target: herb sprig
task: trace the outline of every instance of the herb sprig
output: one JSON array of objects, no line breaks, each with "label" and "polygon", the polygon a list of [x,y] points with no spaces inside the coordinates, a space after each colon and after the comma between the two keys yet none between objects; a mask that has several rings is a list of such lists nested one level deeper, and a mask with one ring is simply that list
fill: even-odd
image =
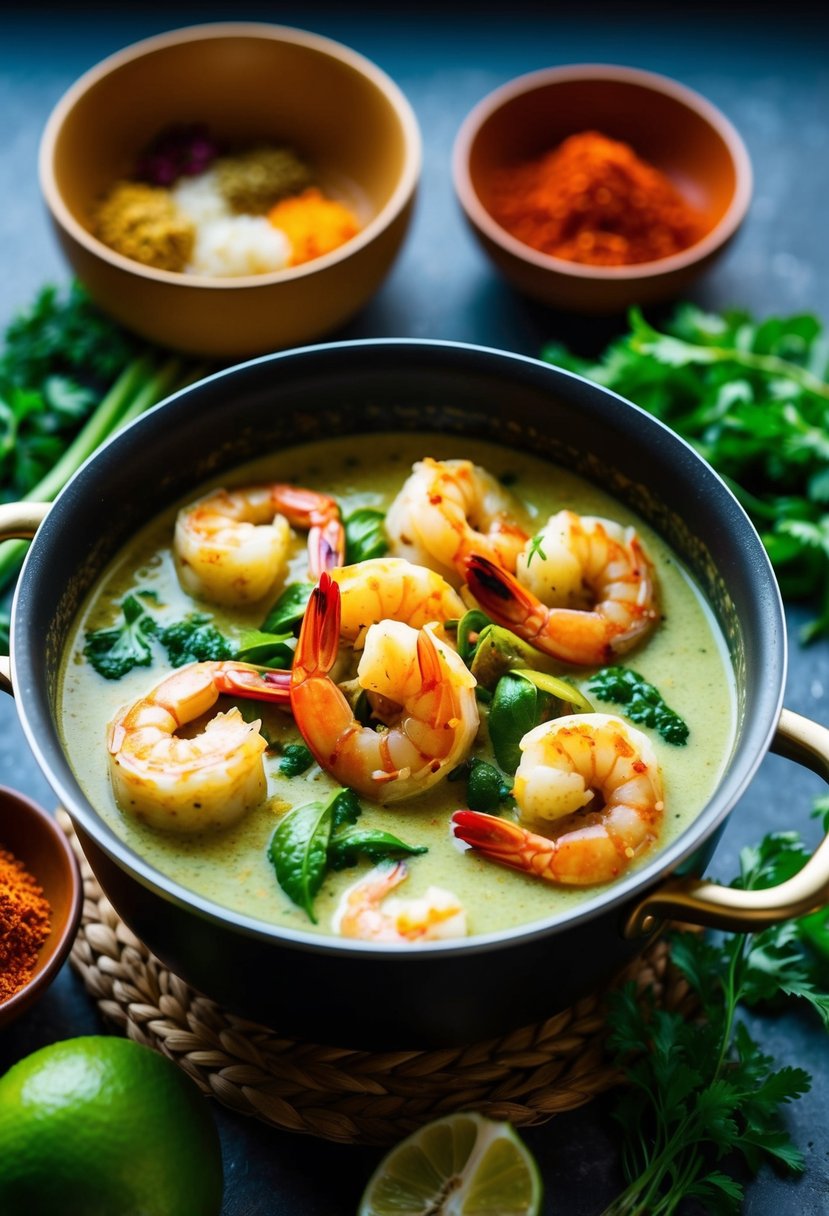
[{"label": "herb sprig", "polygon": [[[630,1082],[613,1113],[625,1132],[623,1162],[629,1186],[605,1210],[602,1216],[671,1216],[687,1198],[703,1202],[712,1213],[738,1213],[743,1195],[742,1184],[715,1166],[727,1155],[737,1154],[754,1172],[765,1159],[796,1173],[804,1167],[803,1155],[790,1139],[781,1121],[781,1107],[809,1091],[810,1077],[801,1067],[775,1068],[773,1059],[759,1050],[740,1016],[740,1006],[757,1004],[782,994],[807,1001],[829,1029],[829,998],[815,983],[818,970],[799,922],[786,922],[753,935],[717,935],[677,934],[672,941],[672,958],[701,1002],[701,1017],[688,1021],[678,1012],[657,1008],[652,999],[638,997],[632,983],[611,997],[608,1015],[609,1045]],[[732,885],[747,889],[762,889],[786,880],[803,865],[807,855],[796,833],[776,833],[740,854],[740,876]]]},{"label": "herb sprig", "polygon": [[270,840],[268,854],[280,886],[294,903],[305,911],[312,923],[317,923],[314,902],[328,871],[352,867],[363,856],[374,862],[404,855],[418,855],[428,851],[425,846],[411,845],[385,831],[355,827],[363,810],[354,791],[346,788],[335,790],[325,802],[315,801],[294,807],[281,819]]},{"label": "herb sprig", "polygon": [[[143,345],[97,308],[79,285],[73,283],[66,291],[49,284],[7,325],[0,346],[0,502],[22,500],[50,503],[77,469],[109,436],[178,387],[195,379],[202,370],[162,351]],[[28,542],[12,540],[0,545],[0,591],[13,581],[25,554]],[[0,611],[0,650],[8,645],[8,615]]]},{"label": "herb sprig", "polygon": [[610,344],[596,363],[574,355],[557,343],[543,350],[543,358],[603,384],[648,410],[690,441],[727,481],[759,530],[786,597],[811,599],[818,613],[802,633],[804,643],[829,634],[829,340],[817,318],[807,315],[758,321],[742,310],[711,315],[687,303],[678,308],[662,333],[647,323],[637,309],[629,313],[630,332]]},{"label": "herb sprig", "polygon": [[683,719],[667,705],[657,688],[631,669],[620,666],[609,666],[601,669],[590,678],[587,689],[600,700],[623,705],[630,720],[647,726],[657,731],[668,743],[678,746],[686,745],[689,734],[689,728]]}]

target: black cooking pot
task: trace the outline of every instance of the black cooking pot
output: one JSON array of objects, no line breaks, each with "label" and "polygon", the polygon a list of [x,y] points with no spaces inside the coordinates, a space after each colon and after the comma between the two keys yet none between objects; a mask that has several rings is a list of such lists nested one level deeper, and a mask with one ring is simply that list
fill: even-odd
[{"label": "black cooking pot", "polygon": [[[352,1046],[423,1046],[480,1039],[547,1016],[604,982],[639,950],[667,916],[730,928],[758,927],[813,908],[829,895],[829,845],[825,840],[800,876],[773,890],[747,894],[698,880],[726,818],[770,746],[829,776],[829,731],[780,709],[785,672],[785,629],[779,593],[762,544],[733,495],[693,450],[650,416],[611,393],[564,371],[512,354],[450,343],[380,340],[320,346],[269,356],[223,372],[182,391],[135,422],[88,461],[49,510],[24,504],[0,509],[0,530],[6,536],[31,535],[42,517],[17,590],[12,619],[12,681],[24,730],[39,763],[73,821],[100,884],[122,917],[170,969],[227,1007],[297,1037]],[[646,862],[571,911],[532,926],[411,949],[327,939],[253,920],[212,903],[164,876],[118,839],[81,792],[63,749],[55,709],[59,670],[67,636],[81,602],[106,565],[138,527],[205,480],[261,454],[317,438],[397,429],[465,434],[536,454],[584,475],[626,502],[660,532],[693,571],[715,611],[728,643],[737,685],[738,721],[732,757],[714,796],[683,834]]]}]

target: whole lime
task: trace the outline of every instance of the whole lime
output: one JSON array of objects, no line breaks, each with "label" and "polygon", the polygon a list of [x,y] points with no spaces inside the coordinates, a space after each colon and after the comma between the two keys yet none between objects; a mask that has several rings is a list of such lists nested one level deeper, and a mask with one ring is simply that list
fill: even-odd
[{"label": "whole lime", "polygon": [[58,1042],[37,1051],[15,1064],[0,1080],[0,1211],[11,1216],[190,1216],[219,1216],[222,1198],[222,1169],[219,1137],[209,1109],[193,1083],[169,1059],[132,1041],[112,1036],[89,1036]]}]

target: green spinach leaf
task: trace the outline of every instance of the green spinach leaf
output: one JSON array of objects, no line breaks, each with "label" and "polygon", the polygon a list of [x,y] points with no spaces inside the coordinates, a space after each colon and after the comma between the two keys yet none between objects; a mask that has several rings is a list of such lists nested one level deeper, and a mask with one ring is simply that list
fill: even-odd
[{"label": "green spinach leaf", "polygon": [[286,586],[278,599],[269,612],[261,627],[262,632],[268,634],[277,634],[290,633],[297,630],[302,621],[307,604],[314,587],[313,583],[293,583]]},{"label": "green spinach leaf", "polygon": [[429,850],[424,846],[409,845],[392,834],[382,831],[370,829],[351,829],[332,838],[329,848],[329,862],[332,869],[339,870],[356,865],[361,857],[377,862],[402,855],[421,855]]},{"label": "green spinach leaf", "polygon": [[285,776],[290,778],[300,775],[309,769],[314,762],[313,753],[303,744],[289,744],[284,747],[278,768],[279,772]]},{"label": "green spinach leaf", "polygon": [[268,850],[279,884],[292,901],[305,911],[311,921],[317,923],[313,905],[324,879],[328,866],[328,850],[332,828],[332,806],[335,794],[324,803],[316,801],[293,808],[282,819],[272,835]]},{"label": "green spinach leaf", "polygon": [[388,544],[385,528],[385,513],[376,509],[367,507],[356,510],[344,520],[346,544],[345,564],[351,564],[380,557],[388,553]]}]

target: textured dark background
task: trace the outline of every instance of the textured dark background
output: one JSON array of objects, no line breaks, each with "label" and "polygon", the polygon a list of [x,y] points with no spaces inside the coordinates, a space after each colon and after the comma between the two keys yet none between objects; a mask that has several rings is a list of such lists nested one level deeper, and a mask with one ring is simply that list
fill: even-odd
[{"label": "textured dark background", "polygon": [[[51,108],[76,77],[104,56],[143,36],[201,21],[248,18],[294,25],[334,37],[368,56],[395,78],[414,106],[424,137],[424,166],[416,217],[402,254],[382,290],[360,316],[333,337],[403,336],[455,339],[537,354],[545,340],[558,337],[591,354],[623,325],[620,319],[583,323],[526,303],[497,279],[464,227],[452,195],[449,152],[464,114],[487,92],[517,74],[552,65],[580,62],[621,63],[662,72],[696,89],[725,111],[747,142],[755,173],[755,194],[748,220],[732,248],[689,297],[708,308],[743,307],[762,315],[811,311],[829,320],[829,24],[812,5],[631,4],[529,4],[512,1],[502,6],[423,3],[393,14],[383,4],[5,5],[0,22],[0,326],[47,281],[65,282],[68,276],[48,226],[37,185],[36,154],[40,133]],[[224,1216],[349,1216],[379,1155],[376,1150],[344,1148],[272,1131],[214,1106],[223,1141],[227,1182]],[[792,1135],[806,1154],[806,1172],[798,1181],[765,1171],[749,1184],[744,1211],[756,1216],[829,1214],[829,1053],[826,1036],[809,1017],[790,1011],[751,1019],[752,1031],[778,1062],[805,1065],[814,1075],[814,1089],[787,1112]],[[609,1101],[603,1100],[525,1134],[540,1161],[547,1190],[545,1213],[590,1216],[608,1202],[621,1183]],[[736,873],[738,850],[772,828],[795,827],[813,842],[818,836],[808,808],[822,786],[817,778],[771,756],[732,815],[711,870],[724,879]],[[0,1070],[48,1041],[104,1029],[89,997],[67,966],[40,1005],[0,1035]],[[824,642],[804,653],[795,640],[806,613],[789,607],[791,653],[786,702],[792,709],[828,722],[829,646]],[[51,806],[54,798],[31,758],[9,698],[0,701],[0,780]]]}]

